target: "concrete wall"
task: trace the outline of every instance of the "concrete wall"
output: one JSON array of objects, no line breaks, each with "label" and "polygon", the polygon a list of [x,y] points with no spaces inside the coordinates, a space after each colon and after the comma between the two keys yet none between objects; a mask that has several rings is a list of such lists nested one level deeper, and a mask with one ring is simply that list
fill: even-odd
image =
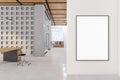
[{"label": "concrete wall", "polygon": [[33,46],[34,40],[33,42],[34,32],[34,6],[17,6],[13,5],[9,6],[11,5],[7,6],[9,5],[5,6],[6,5],[2,6],[4,5],[0,6],[0,48],[13,47],[22,48],[23,53],[30,54],[32,54],[34,45]]},{"label": "concrete wall", "polygon": [[[70,74],[82,74],[80,75],[88,74],[92,75],[96,74],[116,74],[118,73],[118,69],[117,52],[117,0],[73,0],[67,0],[67,18],[68,22],[67,41],[67,73]],[[110,61],[76,61],[76,15],[108,15],[110,16],[109,29],[110,29],[109,32],[110,37],[109,38],[110,43],[108,44],[110,45],[109,48]]]},{"label": "concrete wall", "polygon": [[[36,56],[44,56],[45,54],[46,46],[45,48],[46,42],[46,37],[45,39],[46,33],[47,31],[49,35],[49,31],[50,32],[49,30],[51,30],[50,28],[48,31],[48,26],[50,27],[50,25],[51,27],[50,22],[47,21],[46,23],[45,16],[45,9],[44,5],[38,5],[40,4],[36,5],[35,5],[34,9],[35,7],[34,13],[35,21],[34,32],[35,30],[34,37],[35,35],[34,40],[34,50],[33,55]],[[48,41],[50,41],[49,39]]]}]

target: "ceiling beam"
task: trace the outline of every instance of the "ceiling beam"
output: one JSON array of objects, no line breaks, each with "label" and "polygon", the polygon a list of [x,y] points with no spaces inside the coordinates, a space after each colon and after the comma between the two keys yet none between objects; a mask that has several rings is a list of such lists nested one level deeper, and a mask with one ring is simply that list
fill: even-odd
[{"label": "ceiling beam", "polygon": [[23,5],[22,2],[18,1],[20,0],[15,0],[21,5]]},{"label": "ceiling beam", "polygon": [[55,26],[55,24],[54,19],[52,14],[50,8],[48,1],[49,0],[45,0],[45,4],[46,3],[51,16],[54,23]]}]

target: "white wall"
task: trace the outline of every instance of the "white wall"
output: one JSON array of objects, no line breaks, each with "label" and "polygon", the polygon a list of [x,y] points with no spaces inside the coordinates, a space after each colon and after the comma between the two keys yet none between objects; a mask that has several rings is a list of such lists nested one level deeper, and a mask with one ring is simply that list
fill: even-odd
[{"label": "white wall", "polygon": [[[67,73],[70,74],[92,74],[90,75],[99,74],[117,74],[118,70],[117,59],[118,54],[117,56],[117,0],[67,0],[67,15],[68,25],[67,38]],[[109,29],[110,35],[109,39],[110,43],[109,42],[110,47],[109,49],[110,61],[76,61],[76,15],[108,15],[110,16]]]},{"label": "white wall", "polygon": [[118,68],[119,70],[118,71],[120,77],[120,4],[119,6],[120,2],[119,0],[118,1],[118,59],[119,63]]}]

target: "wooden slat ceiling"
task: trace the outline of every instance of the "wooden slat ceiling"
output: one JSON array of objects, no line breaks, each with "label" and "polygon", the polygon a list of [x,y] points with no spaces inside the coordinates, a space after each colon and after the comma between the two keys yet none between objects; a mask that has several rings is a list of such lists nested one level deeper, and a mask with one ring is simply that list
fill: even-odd
[{"label": "wooden slat ceiling", "polygon": [[[50,16],[52,21],[51,20],[52,25],[66,25],[67,24],[66,19],[66,10],[67,12],[66,4],[67,4],[66,0],[18,0],[18,1],[24,5],[32,5],[36,3],[40,3],[44,4]],[[13,4],[11,3],[18,4],[17,0],[4,0],[0,0],[0,4],[1,4],[5,3],[3,4],[7,3],[8,5],[8,3]]]}]

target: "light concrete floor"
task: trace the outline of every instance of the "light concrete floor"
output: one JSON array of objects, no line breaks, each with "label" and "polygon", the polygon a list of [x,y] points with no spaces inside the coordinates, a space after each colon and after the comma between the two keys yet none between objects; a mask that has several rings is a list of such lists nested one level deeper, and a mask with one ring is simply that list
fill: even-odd
[{"label": "light concrete floor", "polygon": [[66,80],[64,79],[65,67],[65,49],[63,48],[55,48],[53,49],[47,53],[45,57],[26,57],[26,59],[30,61],[32,64],[30,66],[26,65],[22,66],[17,66],[17,63],[15,62],[7,62],[3,63],[2,59],[3,59],[1,54],[0,59],[0,80]]},{"label": "light concrete floor", "polygon": [[65,61],[66,56],[66,52],[64,48],[53,48],[52,50],[47,53],[45,57],[26,57],[26,59],[30,61],[32,64],[30,66],[26,65],[22,66],[17,66],[17,63],[15,62],[7,62],[3,63],[2,58],[2,54],[0,57],[0,80],[119,80],[117,76],[115,75],[107,75],[95,76],[91,75],[93,76],[88,75],[84,76],[86,75],[71,75],[67,76],[66,73],[66,69],[65,65],[66,59]]}]

